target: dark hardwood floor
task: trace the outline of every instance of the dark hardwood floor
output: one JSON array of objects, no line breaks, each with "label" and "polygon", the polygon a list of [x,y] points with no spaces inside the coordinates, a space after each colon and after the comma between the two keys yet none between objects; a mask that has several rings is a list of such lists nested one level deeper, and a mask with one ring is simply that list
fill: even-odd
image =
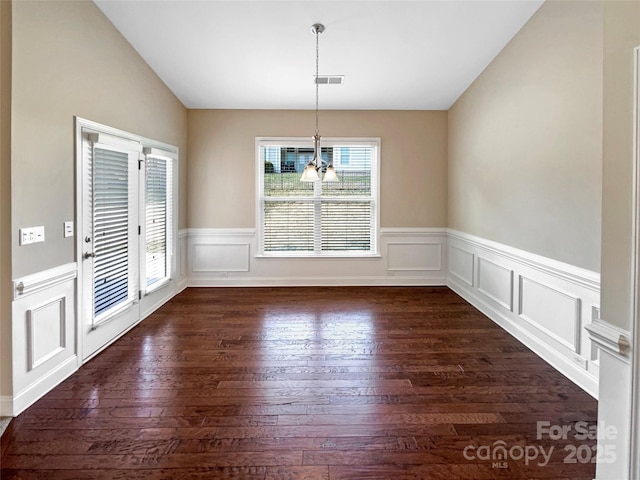
[{"label": "dark hardwood floor", "polygon": [[[447,288],[342,287],[338,288],[192,288],[181,293],[14,420],[3,435],[0,478],[9,479],[416,479],[553,479],[592,480],[595,472],[595,440],[582,439],[580,433],[597,422],[597,402]],[[566,439],[553,440],[546,430],[538,435],[538,421],[569,430]]]}]

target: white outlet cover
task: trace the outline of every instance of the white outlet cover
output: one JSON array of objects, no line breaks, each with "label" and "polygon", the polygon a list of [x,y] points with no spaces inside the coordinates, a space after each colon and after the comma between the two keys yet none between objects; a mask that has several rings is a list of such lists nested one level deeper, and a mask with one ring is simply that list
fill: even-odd
[{"label": "white outlet cover", "polygon": [[45,242],[45,228],[46,227],[42,226],[35,227],[23,228],[19,230],[19,235],[20,245],[26,245],[36,243]]}]

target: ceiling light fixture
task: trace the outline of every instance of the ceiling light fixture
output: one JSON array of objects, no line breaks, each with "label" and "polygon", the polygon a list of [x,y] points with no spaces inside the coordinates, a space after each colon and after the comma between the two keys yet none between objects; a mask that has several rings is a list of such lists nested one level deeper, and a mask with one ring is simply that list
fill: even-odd
[{"label": "ceiling light fixture", "polygon": [[[319,41],[319,35],[323,33],[325,29],[324,25],[318,23],[311,26],[311,31],[316,37],[316,71],[314,79],[315,87],[315,135],[313,136],[314,144],[314,153],[313,158],[305,168],[303,172],[300,180],[306,182],[320,181],[320,172],[322,168],[322,162],[319,130],[318,126],[319,120]],[[331,182],[340,181],[332,164],[328,164],[322,181]]]}]

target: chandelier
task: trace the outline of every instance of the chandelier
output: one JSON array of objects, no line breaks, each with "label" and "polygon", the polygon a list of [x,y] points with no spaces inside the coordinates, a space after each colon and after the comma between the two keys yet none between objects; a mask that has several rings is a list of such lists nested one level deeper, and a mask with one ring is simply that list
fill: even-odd
[{"label": "chandelier", "polygon": [[[319,35],[323,33],[325,29],[324,25],[317,23],[311,26],[311,31],[316,37],[316,71],[314,80],[315,86],[315,135],[313,136],[314,146],[314,152],[312,160],[307,165],[303,172],[300,180],[304,182],[310,182],[319,181],[322,167],[322,162],[319,129],[319,72]],[[340,181],[332,164],[329,164],[323,177],[322,180],[326,182],[331,182]]]}]

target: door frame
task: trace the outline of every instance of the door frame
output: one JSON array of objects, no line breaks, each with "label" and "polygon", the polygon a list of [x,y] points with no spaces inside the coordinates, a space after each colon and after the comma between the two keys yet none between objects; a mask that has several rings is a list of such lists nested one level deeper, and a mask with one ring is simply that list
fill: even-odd
[{"label": "door frame", "polygon": [[633,162],[634,176],[633,199],[633,258],[632,301],[633,305],[631,331],[632,346],[631,353],[631,398],[630,425],[629,478],[640,478],[640,354],[638,348],[640,344],[640,45],[634,49],[634,78],[633,117]]},{"label": "door frame", "polygon": [[[179,292],[178,281],[177,255],[178,247],[178,220],[179,150],[176,146],[137,135],[76,116],[74,118],[76,175],[75,192],[75,259],[77,267],[76,290],[76,350],[78,354],[78,366],[94,357],[116,340],[140,323],[143,319]],[[84,276],[82,265],[83,243],[82,235],[84,216],[83,161],[83,134],[85,130],[138,142],[144,148],[160,149],[173,158],[172,187],[172,194],[171,205],[172,209],[171,236],[171,264],[170,281],[166,284],[140,299],[138,308],[139,312],[138,319],[89,356],[84,357],[83,333],[82,327],[83,317]],[[139,263],[142,255],[139,255],[137,266],[139,272],[138,276],[139,290],[142,285]],[[140,251],[143,237],[139,237],[137,244]],[[144,197],[144,191],[139,191],[140,197]],[[140,217],[138,222],[142,224],[144,220]],[[145,182],[137,181],[138,185]]]}]

